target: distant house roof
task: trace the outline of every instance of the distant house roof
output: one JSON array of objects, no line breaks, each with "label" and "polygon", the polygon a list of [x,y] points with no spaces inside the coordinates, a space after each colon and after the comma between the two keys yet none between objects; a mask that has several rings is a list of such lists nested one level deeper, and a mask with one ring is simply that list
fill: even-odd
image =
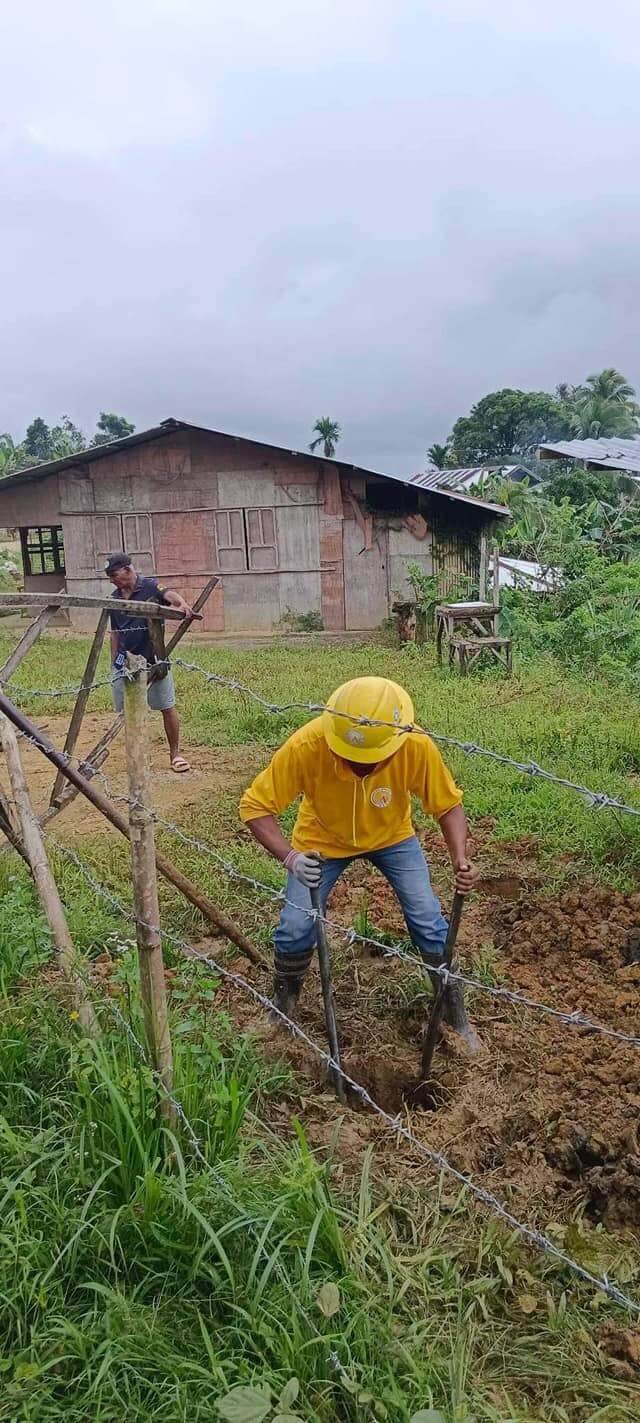
[{"label": "distant house roof", "polygon": [[640,438],[625,439],[624,438],[578,439],[544,444],[539,447],[539,456],[540,460],[561,459],[571,459],[592,468],[627,471],[631,473],[640,475]]},{"label": "distant house roof", "polygon": [[498,478],[520,482],[527,477],[533,485],[540,483],[540,476],[533,473],[524,466],[516,464],[493,464],[484,466],[431,469],[413,475],[410,482],[422,488],[438,491],[443,489],[454,490],[467,490],[492,478]]},{"label": "distant house roof", "polygon": [[[307,460],[316,465],[320,462],[335,467],[346,474],[355,474],[370,478],[381,478],[394,481],[407,487],[408,481],[398,476],[367,469],[351,463],[314,454],[304,450],[296,450],[267,443],[248,436],[234,435],[169,417],[157,426],[98,446],[93,446],[77,453],[26,468],[0,480],[0,492],[21,484],[39,481],[54,473],[70,467],[85,466],[122,450],[168,436],[177,431],[186,430],[214,436],[238,443],[244,442],[278,455],[288,455]],[[502,517],[509,516],[508,511],[500,506],[478,498],[470,498],[451,489],[435,489],[431,491]]]}]

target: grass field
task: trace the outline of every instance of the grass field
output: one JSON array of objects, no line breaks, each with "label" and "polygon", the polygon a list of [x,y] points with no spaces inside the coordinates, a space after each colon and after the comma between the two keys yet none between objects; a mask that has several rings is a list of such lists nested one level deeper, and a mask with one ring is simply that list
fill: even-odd
[{"label": "grass field", "polygon": [[[299,1087],[287,1066],[262,1057],[259,1044],[235,1030],[211,977],[169,954],[177,1091],[204,1147],[206,1168],[181,1139],[170,1171],[161,1164],[152,1079],[103,1005],[100,1044],[83,1043],[49,964],[49,937],[21,867],[4,860],[0,909],[0,1419],[27,1423],[206,1420],[385,1423],[577,1423],[630,1423],[637,1418],[640,1336],[623,1313],[546,1257],[524,1250],[515,1238],[426,1170],[383,1174],[368,1150],[354,1171],[345,1170],[337,1133],[321,1151],[310,1143]],[[240,679],[273,702],[322,700],[336,683],[360,672],[384,672],[411,689],[422,725],[511,754],[640,805],[637,700],[593,680],[573,681],[551,663],[528,667],[508,684],[492,677],[461,682],[436,669],[428,657],[381,647],[281,646],[248,652],[190,647],[184,656],[213,672]],[[638,885],[640,830],[635,818],[590,810],[579,797],[482,759],[449,754],[488,858],[535,854],[550,885],[583,876],[626,887]],[[131,931],[62,856],[55,860],[77,946],[93,962],[97,985],[108,954],[107,987],[142,1034]],[[271,715],[236,695],[179,670],[177,681],[186,745],[224,747],[274,746],[302,719],[299,712]],[[236,822],[237,789],[230,787],[189,813],[188,832],[202,834],[238,864],[279,885],[278,871],[247,843]],[[640,1294],[640,1267],[630,1242],[575,1222],[564,1240],[596,1274],[606,1269],[631,1295]],[[18,687],[60,687],[80,680],[87,646],[52,638],[38,644],[15,678]],[[81,851],[98,875],[127,899],[127,846],[97,835]],[[259,902],[217,876],[215,894],[259,941],[266,943],[271,925]],[[19,696],[33,720],[71,710],[72,698],[30,698]],[[183,931],[195,927],[194,917],[163,889],[164,920]],[[183,856],[187,871],[210,889],[212,868],[193,850]],[[239,1385],[273,1391],[267,1394],[223,1401]],[[264,1126],[279,1102],[287,1104],[284,1126]],[[108,707],[107,691],[99,691],[95,706]]]}]

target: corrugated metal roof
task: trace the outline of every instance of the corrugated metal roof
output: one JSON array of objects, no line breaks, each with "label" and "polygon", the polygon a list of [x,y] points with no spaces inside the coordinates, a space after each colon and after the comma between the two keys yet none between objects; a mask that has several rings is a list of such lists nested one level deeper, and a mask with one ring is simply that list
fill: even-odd
[{"label": "corrugated metal roof", "polygon": [[427,491],[432,495],[462,503],[466,505],[482,509],[504,518],[512,518],[509,509],[504,506],[470,495],[457,491],[440,488]]},{"label": "corrugated metal roof", "polygon": [[626,439],[616,437],[597,439],[577,439],[544,444],[539,447],[539,455],[540,459],[567,458],[605,469],[624,470],[640,475],[640,438]]},{"label": "corrugated metal roof", "polygon": [[508,478],[517,474],[530,476],[535,482],[539,477],[533,475],[523,466],[515,464],[495,465],[431,469],[413,475],[410,482],[422,488],[435,490],[442,489],[466,489],[494,477]]}]

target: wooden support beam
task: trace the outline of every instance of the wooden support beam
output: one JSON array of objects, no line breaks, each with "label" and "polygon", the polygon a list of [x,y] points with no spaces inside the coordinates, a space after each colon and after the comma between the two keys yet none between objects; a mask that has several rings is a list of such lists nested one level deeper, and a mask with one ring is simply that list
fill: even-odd
[{"label": "wooden support beam", "polygon": [[29,865],[27,853],[19,831],[14,809],[0,788],[0,830],[6,837],[9,842]]},{"label": "wooden support beam", "polygon": [[0,669],[0,684],[6,683],[15,672],[25,656],[58,610],[49,602],[25,631]]},{"label": "wooden support beam", "polygon": [[24,594],[5,593],[0,595],[0,611],[23,611],[33,608],[40,608],[49,606],[57,608],[86,608],[121,613],[130,611],[135,615],[180,621],[184,621],[183,616],[177,608],[146,601],[108,597],[101,598],[88,595],[22,593]]},{"label": "wooden support beam", "polygon": [[[10,700],[4,692],[0,691],[0,709],[16,728],[32,739],[39,750],[91,802],[120,833],[129,838],[128,820],[117,810],[107,796],[103,793],[72,764],[67,762],[62,754],[48,739],[43,732],[22,713]],[[217,931],[233,943],[255,964],[265,966],[264,961],[241,930],[166,857],[157,851],[156,858],[157,867],[161,874],[192,903]]]},{"label": "wooden support beam", "polygon": [[150,640],[157,665],[152,670],[155,674],[153,681],[165,679],[169,670],[166,662],[166,653],[164,635],[164,625],[160,619],[149,619],[148,623]]},{"label": "wooden support beam", "polygon": [[147,1045],[152,1065],[164,1089],[158,1100],[158,1118],[174,1131],[178,1119],[171,1095],[173,1091],[173,1068],[167,997],[160,927],[160,914],[157,883],[153,820],[149,804],[149,778],[147,686],[146,659],[128,654],[127,665],[134,677],[124,683],[124,709],[126,752],[130,802],[129,821],[140,982]]},{"label": "wooden support beam", "polygon": [[40,901],[49,925],[60,969],[72,987],[80,1022],[85,1031],[95,1034],[99,1029],[94,1009],[84,983],[77,973],[75,965],[75,950],[56,883],[48,862],[39,824],[32,807],[14,728],[6,716],[0,716],[0,734],[20,826],[21,837]]},{"label": "wooden support beam", "polygon": [[[109,612],[103,609],[101,613],[82,678],[82,684],[73,711],[64,746],[64,753],[69,756],[73,753],[80,731],[90,693],[90,687],[94,679],[109,620]],[[64,778],[59,771],[50,798],[50,806],[60,806],[63,789],[66,783]]]}]

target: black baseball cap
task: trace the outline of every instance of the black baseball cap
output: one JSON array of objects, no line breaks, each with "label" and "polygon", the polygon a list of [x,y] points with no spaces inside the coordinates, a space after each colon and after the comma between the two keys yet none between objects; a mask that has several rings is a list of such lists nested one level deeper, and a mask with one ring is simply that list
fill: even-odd
[{"label": "black baseball cap", "polygon": [[104,567],[104,571],[109,576],[121,569],[131,568],[132,563],[132,559],[130,555],[123,551],[119,551],[109,555]]}]

